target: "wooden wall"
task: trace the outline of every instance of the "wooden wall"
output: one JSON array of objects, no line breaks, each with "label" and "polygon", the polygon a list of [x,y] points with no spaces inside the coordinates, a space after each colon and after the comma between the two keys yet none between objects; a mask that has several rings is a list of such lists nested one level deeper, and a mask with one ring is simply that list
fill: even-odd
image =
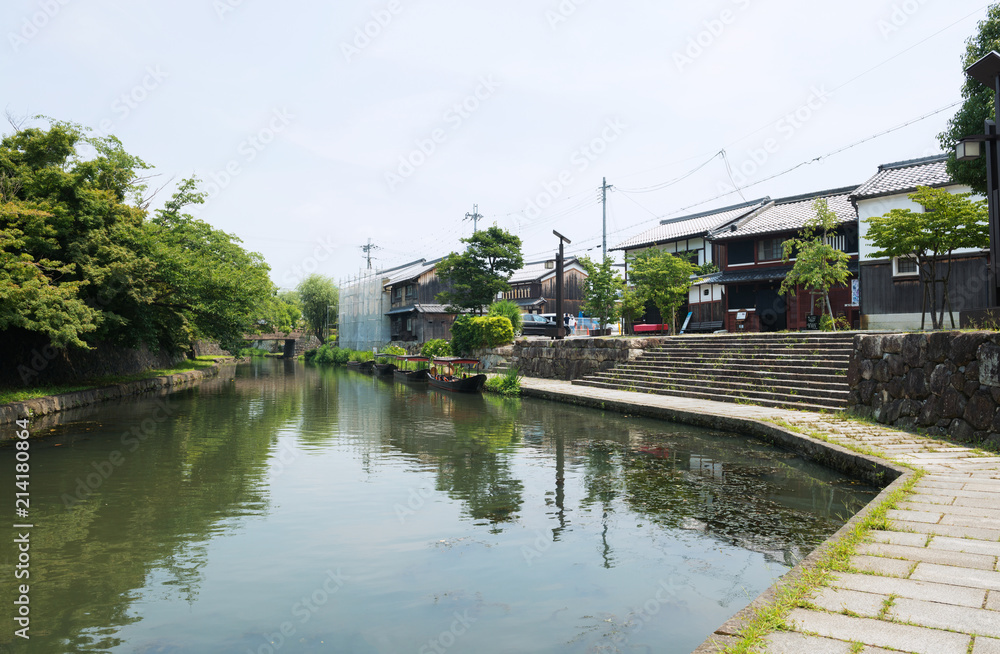
[{"label": "wooden wall", "polygon": [[[863,315],[870,315],[904,313],[919,313],[922,309],[923,286],[916,277],[892,279],[892,261],[881,263],[863,263],[861,270],[860,302]],[[952,308],[955,312],[986,307],[988,299],[987,290],[987,255],[954,259],[949,286],[949,292]],[[944,275],[943,262],[939,267],[939,275]],[[942,288],[938,287],[939,302]]]}]

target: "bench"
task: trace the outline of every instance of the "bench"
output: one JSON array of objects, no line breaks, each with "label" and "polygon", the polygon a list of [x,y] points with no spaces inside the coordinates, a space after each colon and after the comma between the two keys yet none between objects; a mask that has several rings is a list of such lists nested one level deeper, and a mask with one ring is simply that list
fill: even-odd
[{"label": "bench", "polygon": [[634,324],[633,329],[634,333],[650,333],[665,332],[669,331],[669,325],[665,324]]},{"label": "bench", "polygon": [[723,321],[719,320],[720,321],[711,321],[693,322],[689,324],[684,333],[691,332],[713,332],[723,328]]}]

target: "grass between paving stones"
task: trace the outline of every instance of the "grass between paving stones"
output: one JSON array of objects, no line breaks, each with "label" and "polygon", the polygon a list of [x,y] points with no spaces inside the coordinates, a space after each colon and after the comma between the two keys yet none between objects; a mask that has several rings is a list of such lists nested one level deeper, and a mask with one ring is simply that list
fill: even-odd
[{"label": "grass between paving stones", "polygon": [[[781,584],[773,601],[757,610],[747,624],[741,629],[740,640],[724,649],[724,654],[750,654],[762,646],[767,635],[776,631],[788,630],[790,626],[785,621],[788,615],[794,608],[810,606],[809,599],[818,588],[828,585],[834,573],[852,571],[849,562],[858,546],[866,540],[872,531],[888,529],[889,523],[886,513],[892,509],[906,496],[912,493],[915,485],[923,475],[923,471],[918,469],[912,477],[901,487],[892,492],[880,505],[872,510],[847,533],[829,548],[815,565],[801,570],[800,576],[790,582]],[[852,645],[852,651],[859,651]]]},{"label": "grass between paving stones", "polygon": [[214,358],[200,358],[196,360],[185,360],[173,368],[152,370],[131,375],[105,376],[82,381],[75,384],[64,384],[42,385],[16,389],[0,389],[0,404],[4,404],[72,392],[92,389],[110,385],[119,384],[189,371],[209,368],[214,365]]}]

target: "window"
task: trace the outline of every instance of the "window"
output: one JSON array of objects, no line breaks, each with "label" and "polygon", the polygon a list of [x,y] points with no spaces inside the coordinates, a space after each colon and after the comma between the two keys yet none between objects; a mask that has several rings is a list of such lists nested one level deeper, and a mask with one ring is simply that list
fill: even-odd
[{"label": "window", "polygon": [[710,288],[704,288],[703,292],[703,296],[709,296],[711,292]]},{"label": "window", "polygon": [[909,257],[897,257],[893,259],[893,277],[904,276],[915,276],[919,275],[919,272],[916,259]]},{"label": "window", "polygon": [[779,260],[783,258],[783,250],[782,245],[785,239],[775,238],[758,240],[758,261],[768,261]]},{"label": "window", "polygon": [[753,263],[754,259],[753,240],[734,241],[728,245],[728,264],[733,265]]}]

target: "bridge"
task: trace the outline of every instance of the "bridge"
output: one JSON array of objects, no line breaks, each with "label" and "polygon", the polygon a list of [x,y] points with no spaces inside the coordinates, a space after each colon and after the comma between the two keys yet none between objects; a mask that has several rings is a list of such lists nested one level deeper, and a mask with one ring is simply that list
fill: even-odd
[{"label": "bridge", "polygon": [[316,339],[310,334],[299,331],[294,331],[287,334],[282,333],[258,334],[244,334],[243,339],[250,341],[272,341],[277,340],[284,341],[283,357],[288,358],[294,358],[300,355],[306,350],[310,348],[310,341]]}]

